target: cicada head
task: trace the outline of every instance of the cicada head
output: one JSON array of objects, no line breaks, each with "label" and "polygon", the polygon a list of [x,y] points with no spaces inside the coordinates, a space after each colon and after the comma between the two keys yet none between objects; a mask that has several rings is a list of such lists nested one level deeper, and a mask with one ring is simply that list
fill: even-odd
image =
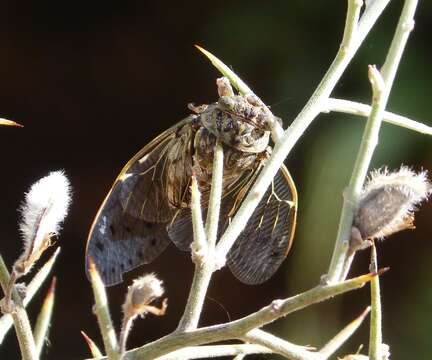
[{"label": "cicada head", "polygon": [[200,119],[205,128],[223,143],[240,151],[250,153],[259,153],[264,151],[268,145],[269,141],[268,116],[264,108],[255,102],[249,101],[250,97],[248,96],[235,95],[227,79],[221,77],[217,82],[220,97],[217,103],[207,106],[205,110],[200,113]]}]

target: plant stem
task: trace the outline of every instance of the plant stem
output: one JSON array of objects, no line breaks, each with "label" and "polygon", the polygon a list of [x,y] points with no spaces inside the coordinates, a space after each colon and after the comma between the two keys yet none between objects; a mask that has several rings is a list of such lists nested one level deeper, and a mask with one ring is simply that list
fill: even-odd
[{"label": "plant stem", "polygon": [[245,358],[246,354],[240,354],[236,356],[235,357],[233,360],[243,360]]},{"label": "plant stem", "polygon": [[341,46],[343,48],[349,49],[356,39],[358,28],[358,23],[360,15],[361,8],[363,5],[363,0],[347,0],[347,12],[344,31]]},{"label": "plant stem", "polygon": [[[329,98],[326,103],[325,108],[321,112],[338,112],[345,113],[367,117],[370,115],[371,110],[370,106],[362,103],[341,99]],[[423,134],[432,135],[432,127],[428,126],[424,124],[403,116],[390,112],[385,111],[383,115],[383,121],[398,126],[418,132]]]},{"label": "plant stem", "polygon": [[128,316],[123,318],[122,323],[121,330],[119,338],[120,354],[122,355],[126,352],[127,340],[129,334],[132,327],[134,318],[135,316]]},{"label": "plant stem", "polygon": [[209,358],[240,355],[259,354],[273,353],[270,349],[259,345],[247,344],[231,344],[229,345],[215,345],[203,346],[189,347],[181,349],[167,355],[158,358],[155,360],[175,360],[194,359]]},{"label": "plant stem", "polygon": [[275,300],[271,304],[252,314],[237,320],[227,323],[201,328],[187,332],[175,332],[151,343],[125,353],[123,360],[153,359],[188,346],[194,346],[214,342],[233,339],[240,339],[251,330],[261,327],[282,317],[311,305],[352,290],[360,288],[378,274],[372,273],[361,276],[333,285],[321,285],[298,295],[282,300]]},{"label": "plant stem", "polygon": [[[335,353],[352,335],[360,326],[368,315],[370,311],[370,307],[367,307],[358,317],[351,322],[345,327],[318,352],[324,357],[322,358],[327,359]],[[376,277],[370,281],[373,282],[377,277]]]},{"label": "plant stem", "polygon": [[93,340],[83,331],[81,331],[81,333],[85,340],[89,348],[91,355],[92,353],[93,358],[101,358],[103,357],[102,353],[97,346]]},{"label": "plant stem", "polygon": [[[261,199],[269,185],[287,156],[297,141],[319,113],[324,106],[327,99],[371,28],[390,0],[375,0],[366,8],[357,28],[357,35],[353,37],[353,41],[345,46],[340,48],[335,58],[330,67],[315,91],[303,109],[290,126],[285,132],[281,140],[275,146],[271,156],[264,167],[230,224],[221,238],[217,246],[218,258],[221,266],[226,255],[239,235]],[[350,21],[355,21],[354,16]]]},{"label": "plant stem", "polygon": [[[26,295],[23,301],[23,306],[26,307],[32,299],[50,273],[52,269],[56,259],[60,251],[60,247],[59,246],[50,258],[39,270],[27,286],[26,289]],[[4,314],[0,319],[0,346],[3,341],[5,336],[13,324],[13,320],[11,314]]]},{"label": "plant stem", "polygon": [[201,196],[196,179],[195,177],[192,177],[191,194],[191,208],[193,231],[193,236],[192,251],[193,259],[195,263],[201,263],[209,250],[205,229],[203,223],[202,213],[201,208]]},{"label": "plant stem", "polygon": [[8,120],[3,118],[0,118],[0,126],[11,126],[18,127],[22,127],[24,126],[20,124],[15,122],[15,121]]},{"label": "plant stem", "polygon": [[191,207],[194,238],[192,246],[192,258],[195,264],[194,274],[188,298],[184,312],[176,330],[178,332],[193,330],[197,327],[208,287],[214,267],[214,250],[208,245],[202,218],[202,214],[200,204],[200,194],[195,177],[192,177],[192,192]]},{"label": "plant stem", "polygon": [[215,250],[219,220],[223,181],[223,170],[224,156],[222,143],[217,142],[214,150],[214,154],[212,174],[212,180],[206,224],[206,233],[204,233],[200,203],[200,194],[194,177],[192,180],[192,204],[191,208],[194,233],[194,238],[192,254],[195,264],[195,268],[194,275],[185,310],[178,326],[177,331],[189,331],[197,328],[210,280],[215,268]]},{"label": "plant stem", "polygon": [[384,91],[385,85],[378,70],[375,67],[369,66],[369,77],[372,87],[372,110],[365,127],[360,147],[348,187],[344,192],[344,200],[335,247],[326,281],[330,283],[341,281],[347,274],[354,255],[350,250],[350,240],[352,224],[354,216],[361,193],[363,184],[366,177],[370,162],[374,151],[378,143],[379,130],[382,122],[382,115],[384,111],[386,100],[384,97]]},{"label": "plant stem", "polygon": [[212,174],[212,180],[210,196],[206,222],[206,232],[208,244],[213,253],[216,245],[218,226],[219,222],[220,210],[223,186],[223,174],[224,158],[223,147],[219,140],[217,142],[214,151],[214,156]]},{"label": "plant stem", "polygon": [[109,310],[107,297],[104,285],[100,276],[92,259],[89,259],[89,272],[93,290],[95,300],[94,311],[96,315],[107,355],[109,360],[119,360],[120,358],[119,348],[115,331],[112,322]]},{"label": "plant stem", "polygon": [[50,287],[42,305],[41,311],[38,316],[34,330],[34,334],[36,349],[38,356],[41,354],[48,332],[53,312],[55,296],[56,278],[54,277],[51,283]]},{"label": "plant stem", "polygon": [[[21,354],[23,360],[37,360],[38,358],[36,351],[36,347],[27,313],[23,305],[22,300],[14,288],[12,292],[12,297],[14,304],[14,310],[11,314],[15,328],[20,348]],[[4,293],[6,294],[7,288],[10,281],[10,275],[4,262],[2,257],[0,255],[0,282]]]},{"label": "plant stem", "polygon": [[[224,76],[228,78],[231,84],[238,90],[240,94],[245,95],[253,95],[259,100],[260,104],[267,112],[267,113],[271,114],[270,110],[265,104],[249,87],[245,82],[218,58],[208,51],[197,45],[195,45],[211,62]],[[273,141],[276,143],[282,138],[283,134],[283,130],[281,126],[277,120],[273,115],[268,118]]]},{"label": "plant stem", "polygon": [[321,354],[309,351],[304,348],[304,347],[290,343],[269,333],[263,331],[258,329],[255,329],[248,332],[242,339],[249,342],[267,347],[274,352],[284,356],[289,359],[298,360],[324,360]]},{"label": "plant stem", "polygon": [[[379,276],[378,276],[371,280],[371,313],[370,328],[369,351],[369,356],[370,360],[383,360],[382,351],[382,319],[381,306],[380,289]],[[370,267],[371,271],[375,271],[371,269],[377,269],[377,256],[375,244],[371,245],[371,262]]]},{"label": "plant stem", "polygon": [[30,323],[27,313],[24,307],[16,302],[14,300],[16,307],[15,311],[11,314],[14,322],[15,329],[20,347],[21,355],[23,360],[37,360],[38,358],[37,354],[34,340]]},{"label": "plant stem", "polygon": [[373,153],[378,142],[379,131],[382,121],[385,109],[393,83],[398,66],[410,32],[413,28],[414,21],[413,18],[417,1],[415,0],[407,0],[402,11],[392,43],[389,50],[383,67],[384,73],[380,74],[378,70],[371,70],[369,71],[373,94],[372,105],[372,109],[364,131],[362,140],[349,184],[344,194],[344,199],[337,237],[329,270],[327,276],[327,281],[331,283],[343,280],[344,276],[347,274],[354,255],[349,253],[349,241],[351,233],[351,229],[354,213],[357,207],[359,197]]}]

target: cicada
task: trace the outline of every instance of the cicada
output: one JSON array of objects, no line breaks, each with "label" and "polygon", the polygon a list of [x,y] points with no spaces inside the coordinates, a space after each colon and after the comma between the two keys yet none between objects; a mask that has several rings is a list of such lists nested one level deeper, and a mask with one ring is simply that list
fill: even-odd
[{"label": "cicada", "polygon": [[[189,106],[193,113],[189,116],[164,132],[141,149],[124,167],[116,179],[100,208],[92,225],[88,239],[86,259],[92,258],[106,286],[121,282],[125,273],[140,265],[152,262],[172,241],[180,250],[189,251],[193,237],[190,206],[191,198],[190,187],[192,174],[196,177],[201,194],[202,206],[205,215],[208,203],[212,176],[213,150],[217,141],[222,144],[224,153],[223,180],[219,234],[223,233],[271,154],[270,139],[270,121],[276,121],[273,116],[257,97],[235,95],[227,78],[219,78],[217,82],[219,97],[218,101],[209,105]],[[282,165],[250,219],[227,256],[227,264],[234,275],[242,282],[248,284],[259,284],[270,278],[283,262],[291,246],[296,223],[297,195],[294,183],[286,167]]]}]

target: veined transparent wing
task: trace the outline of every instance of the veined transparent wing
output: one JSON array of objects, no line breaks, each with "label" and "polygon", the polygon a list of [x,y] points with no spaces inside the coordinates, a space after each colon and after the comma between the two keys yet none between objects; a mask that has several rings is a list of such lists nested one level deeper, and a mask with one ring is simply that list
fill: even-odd
[{"label": "veined transparent wing", "polygon": [[123,274],[142,264],[152,262],[167,246],[170,240],[166,228],[172,219],[175,212],[169,205],[163,189],[164,184],[163,169],[167,150],[175,139],[177,129],[188,124],[192,121],[192,117],[188,117],[160,135],[138,152],[123,168],[101,206],[92,225],[88,238],[86,254],[86,266],[88,270],[88,257],[92,258],[106,286],[117,284],[122,281]]},{"label": "veined transparent wing", "polygon": [[227,264],[234,275],[242,282],[248,284],[258,284],[266,281],[275,273],[287,255],[292,244],[296,224],[297,204],[297,195],[294,183],[286,167],[283,165],[276,175],[246,226],[234,244],[227,256]]}]

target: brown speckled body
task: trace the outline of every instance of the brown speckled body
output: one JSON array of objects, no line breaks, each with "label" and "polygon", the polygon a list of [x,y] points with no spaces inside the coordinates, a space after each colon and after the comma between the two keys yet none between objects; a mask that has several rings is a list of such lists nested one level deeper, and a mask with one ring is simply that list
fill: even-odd
[{"label": "brown speckled body", "polygon": [[188,123],[177,129],[175,137],[170,143],[165,167],[167,196],[171,205],[178,209],[188,207],[190,200],[190,194],[188,190],[189,181],[193,172],[196,177],[202,193],[206,194],[210,188],[213,163],[213,151],[217,140],[221,141],[224,149],[224,189],[230,189],[235,182],[247,172],[254,171],[270,152],[269,144],[269,133],[265,115],[261,107],[251,104],[244,96],[225,96],[220,98],[217,103],[200,107],[197,115]]}]

